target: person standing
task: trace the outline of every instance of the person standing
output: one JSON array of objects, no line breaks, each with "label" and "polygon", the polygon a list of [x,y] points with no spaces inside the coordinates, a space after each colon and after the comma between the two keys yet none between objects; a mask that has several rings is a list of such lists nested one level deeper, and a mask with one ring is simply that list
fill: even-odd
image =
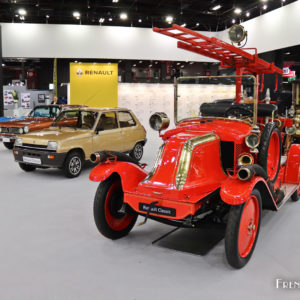
[{"label": "person standing", "polygon": [[51,104],[57,104],[58,98],[57,96],[54,96],[52,101]]}]

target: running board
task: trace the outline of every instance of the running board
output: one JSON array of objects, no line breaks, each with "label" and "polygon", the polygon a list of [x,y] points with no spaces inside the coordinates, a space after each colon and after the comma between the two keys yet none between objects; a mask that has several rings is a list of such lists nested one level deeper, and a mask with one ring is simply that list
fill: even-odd
[{"label": "running board", "polygon": [[297,191],[298,187],[298,185],[285,183],[285,184],[282,185],[280,189],[283,191],[285,196],[284,197],[280,203],[276,204],[278,210],[287,202],[295,191]]}]

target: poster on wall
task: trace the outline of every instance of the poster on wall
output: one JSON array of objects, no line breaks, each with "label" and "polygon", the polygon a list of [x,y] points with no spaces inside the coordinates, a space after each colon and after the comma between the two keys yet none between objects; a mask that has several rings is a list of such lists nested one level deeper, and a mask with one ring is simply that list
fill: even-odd
[{"label": "poster on wall", "polygon": [[118,64],[112,63],[70,63],[70,104],[76,104],[87,105],[91,107],[118,107]]},{"label": "poster on wall", "polygon": [[30,93],[21,93],[21,104],[22,108],[30,108]]},{"label": "poster on wall", "polygon": [[38,103],[45,103],[45,94],[38,94]]},{"label": "poster on wall", "polygon": [[5,90],[3,91],[4,105],[9,105],[13,104],[13,90]]}]

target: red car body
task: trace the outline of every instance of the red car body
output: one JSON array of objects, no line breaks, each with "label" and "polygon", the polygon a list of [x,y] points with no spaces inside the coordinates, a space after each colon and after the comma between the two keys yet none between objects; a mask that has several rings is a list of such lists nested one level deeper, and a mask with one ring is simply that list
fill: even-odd
[{"label": "red car body", "polygon": [[[90,174],[90,180],[100,182],[94,201],[94,216],[97,227],[104,236],[113,239],[122,237],[128,234],[134,224],[136,215],[141,215],[171,225],[185,227],[199,227],[208,219],[226,223],[225,248],[229,264],[235,268],[242,268],[249,260],[255,247],[259,231],[262,209],[277,211],[291,196],[294,201],[298,200],[298,194],[300,179],[300,144],[292,144],[293,119],[278,116],[276,105],[269,103],[258,103],[254,99],[253,118],[249,117],[249,104],[240,103],[241,75],[249,66],[248,71],[255,72],[255,80],[258,92],[258,74],[269,73],[283,73],[273,65],[259,60],[255,56],[249,62],[249,56],[233,46],[213,38],[208,38],[176,25],[170,29],[153,30],[168,34],[172,29],[181,30],[182,34],[172,35],[192,45],[178,45],[182,48],[200,52],[203,44],[193,44],[196,38],[202,38],[210,48],[209,56],[217,56],[213,51],[214,46],[223,64],[224,48],[229,54],[225,61],[228,65],[234,54],[238,57],[231,61],[231,66],[237,67],[236,89],[237,95],[234,103],[223,104],[225,111],[219,110],[221,103],[215,103],[200,107],[201,114],[198,118],[183,120],[176,124],[176,128],[167,131],[161,135],[163,142],[153,169],[148,173],[142,167],[134,163],[109,159],[95,167]],[[120,195],[116,196],[116,192],[118,185]],[[177,108],[175,101],[175,121]],[[159,119],[160,112],[154,117]],[[195,35],[194,40],[189,36]],[[226,116],[232,114],[234,118]],[[190,38],[185,38],[185,33]],[[119,203],[114,199],[119,198]]]}]

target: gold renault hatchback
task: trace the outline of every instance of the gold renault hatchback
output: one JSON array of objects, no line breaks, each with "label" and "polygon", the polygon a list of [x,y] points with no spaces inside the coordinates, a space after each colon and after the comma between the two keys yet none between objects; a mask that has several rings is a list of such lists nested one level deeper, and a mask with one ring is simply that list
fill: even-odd
[{"label": "gold renault hatchback", "polygon": [[16,140],[13,153],[14,153],[15,161],[19,163],[21,169],[27,172],[33,171],[37,168],[46,168],[48,167],[61,168],[66,176],[70,178],[77,177],[81,172],[84,162],[88,160],[93,153],[101,151],[113,151],[127,153],[136,160],[139,161],[143,155],[143,147],[146,142],[146,131],[134,114],[129,109],[115,108],[81,108],[77,109],[71,109],[64,111],[59,115],[50,128],[45,130],[24,135]]}]

